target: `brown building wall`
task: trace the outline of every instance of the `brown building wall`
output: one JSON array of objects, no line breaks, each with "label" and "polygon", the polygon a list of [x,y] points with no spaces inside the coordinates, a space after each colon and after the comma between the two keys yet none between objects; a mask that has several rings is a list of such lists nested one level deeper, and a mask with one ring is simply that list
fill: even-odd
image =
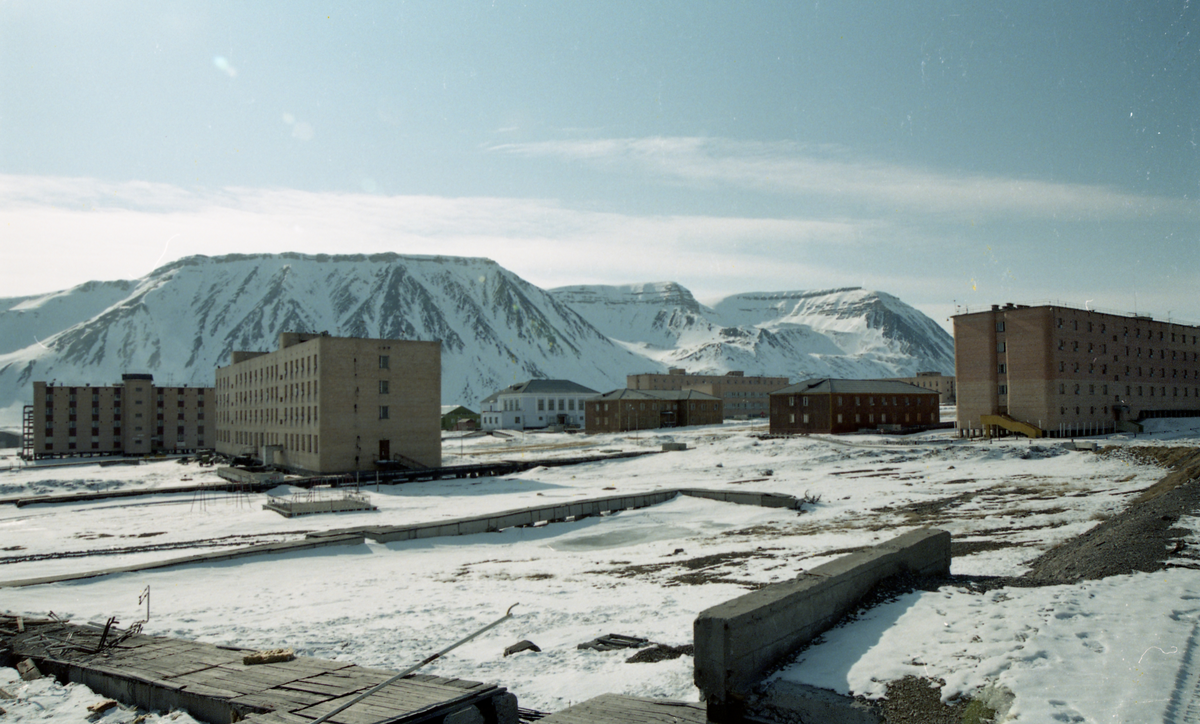
[{"label": "brown building wall", "polygon": [[376,470],[379,459],[396,460],[412,465],[438,467],[441,463],[440,414],[441,363],[439,342],[345,338],[289,333],[280,336],[280,350],[265,354],[236,354],[237,361],[217,370],[219,413],[218,451],[234,455],[249,454],[293,470],[324,473]]},{"label": "brown building wall", "polygon": [[119,385],[50,386],[43,382],[33,382],[33,454],[37,457],[69,455],[141,455],[165,452],[185,452],[213,446],[214,435],[211,419],[206,416],[214,397],[213,388],[175,387],[158,387],[149,379],[128,379]]},{"label": "brown building wall", "polygon": [[617,399],[613,400],[586,400],[585,431],[589,433],[608,432],[618,432],[700,425],[719,424],[724,420],[721,400],[629,400]]},{"label": "brown building wall", "polygon": [[[890,395],[861,394],[857,395],[820,393],[812,394],[797,394],[777,393],[771,396],[771,407],[770,429],[773,434],[837,434],[889,426],[913,427],[934,425],[940,422],[939,398],[935,391],[923,393]],[[806,413],[809,417],[805,423]]]},{"label": "brown building wall", "polygon": [[[959,427],[979,428],[981,414],[1008,414],[1017,419],[1037,425],[1052,434],[1069,433],[1110,425],[1117,419],[1138,419],[1143,417],[1200,412],[1200,328],[1143,318],[1051,306],[1035,307],[1009,306],[954,317]],[[989,361],[998,341],[1005,343],[1005,352]]]}]

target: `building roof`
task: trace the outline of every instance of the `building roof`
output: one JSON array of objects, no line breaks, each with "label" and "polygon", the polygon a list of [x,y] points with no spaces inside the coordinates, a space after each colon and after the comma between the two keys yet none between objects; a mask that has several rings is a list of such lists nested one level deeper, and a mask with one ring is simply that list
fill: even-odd
[{"label": "building roof", "polygon": [[535,379],[516,384],[492,394],[482,400],[483,403],[497,400],[501,395],[520,394],[585,394],[596,395],[597,391],[568,380]]},{"label": "building roof", "polygon": [[444,416],[450,413],[461,411],[461,414],[466,414],[473,415],[478,414],[466,407],[461,405],[441,405],[441,415]]},{"label": "building roof", "polygon": [[613,400],[689,400],[720,401],[721,398],[693,389],[681,390],[648,390],[620,388],[599,396],[593,399],[606,401]]},{"label": "building roof", "polygon": [[771,395],[792,394],[922,394],[937,395],[936,391],[893,379],[858,380],[852,379],[819,378],[806,380],[772,392]]}]

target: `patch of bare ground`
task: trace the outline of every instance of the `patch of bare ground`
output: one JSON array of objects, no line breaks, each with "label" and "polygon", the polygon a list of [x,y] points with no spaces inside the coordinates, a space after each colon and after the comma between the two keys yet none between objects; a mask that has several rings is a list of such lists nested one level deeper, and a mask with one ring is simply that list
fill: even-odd
[{"label": "patch of bare ground", "polygon": [[952,699],[946,703],[941,700],[941,688],[945,685],[944,681],[912,676],[907,676],[901,679],[889,682],[886,688],[886,696],[879,702],[886,724],[963,724],[967,712],[968,702],[961,699]]},{"label": "patch of bare ground", "polygon": [[1148,447],[1105,448],[1099,453],[1122,457],[1144,464],[1154,464],[1169,467],[1169,472],[1159,481],[1142,492],[1125,510],[1110,517],[1084,533],[1053,548],[1034,560],[1024,579],[1041,582],[1069,582],[1098,579],[1113,575],[1161,570],[1169,566],[1199,567],[1184,563],[1168,563],[1168,557],[1188,557],[1184,538],[1189,532],[1175,525],[1180,517],[1200,512],[1200,448]]},{"label": "patch of bare ground", "polygon": [[768,584],[740,579],[733,576],[751,559],[774,559],[778,557],[774,552],[784,549],[759,547],[755,550],[726,552],[660,563],[629,565],[608,570],[593,570],[586,573],[613,575],[620,578],[649,577],[665,574],[666,578],[661,581],[663,586],[696,585],[712,583],[728,583],[751,589],[758,589]]}]

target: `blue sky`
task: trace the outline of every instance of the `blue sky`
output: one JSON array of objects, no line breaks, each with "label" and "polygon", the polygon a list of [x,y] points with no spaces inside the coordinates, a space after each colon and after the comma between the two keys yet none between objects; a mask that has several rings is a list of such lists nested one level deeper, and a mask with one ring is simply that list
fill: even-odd
[{"label": "blue sky", "polygon": [[488,256],[539,286],[675,280],[707,299],[734,292],[861,285],[894,293],[943,322],[957,304],[1058,301],[1200,321],[1200,20],[1192,2],[616,2],[590,3],[22,2],[0,2],[0,222],[4,251],[0,296],[34,295],[95,279],[134,278],[182,255],[255,251],[378,252]]}]

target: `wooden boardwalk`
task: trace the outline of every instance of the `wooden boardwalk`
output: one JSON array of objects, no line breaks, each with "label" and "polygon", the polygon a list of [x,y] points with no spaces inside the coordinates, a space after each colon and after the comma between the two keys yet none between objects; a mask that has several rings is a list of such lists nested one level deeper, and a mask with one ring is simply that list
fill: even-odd
[{"label": "wooden boardwalk", "polygon": [[707,724],[706,705],[698,703],[665,701],[611,694],[604,694],[553,714],[540,720],[541,724]]},{"label": "wooden boardwalk", "polygon": [[[396,674],[390,671],[357,666],[350,663],[305,657],[283,662],[251,665],[242,662],[247,650],[138,634],[112,629],[105,638],[100,628],[43,620],[26,623],[24,633],[18,632],[14,617],[0,617],[0,633],[17,658],[31,658],[44,673],[82,684],[105,696],[148,709],[185,709],[196,718],[213,724],[240,721],[262,724],[308,724]],[[488,724],[517,724],[517,699],[497,685],[417,674],[401,679],[327,720],[334,724],[429,723],[484,722]]]}]

